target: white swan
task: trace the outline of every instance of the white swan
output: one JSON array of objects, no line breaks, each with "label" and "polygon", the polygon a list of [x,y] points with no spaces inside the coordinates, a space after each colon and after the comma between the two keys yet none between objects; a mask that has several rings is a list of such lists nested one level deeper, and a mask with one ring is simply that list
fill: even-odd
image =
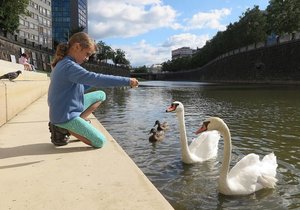
[{"label": "white swan", "polygon": [[218,183],[219,192],[226,195],[247,195],[264,188],[274,188],[278,179],[275,178],[276,174],[277,162],[274,153],[267,154],[260,162],[258,155],[252,153],[244,157],[229,171],[229,167],[231,159],[231,146],[232,148],[231,139],[231,135],[229,129],[223,120],[217,117],[211,117],[204,122],[202,126],[196,133],[200,133],[203,131],[214,130],[218,130],[223,137],[224,141],[224,153],[223,162],[220,171],[220,175]]},{"label": "white swan", "polygon": [[184,112],[184,107],[182,103],[178,101],[176,101],[171,104],[171,106],[167,108],[166,112],[171,112],[176,111],[176,113],[178,120],[180,132],[180,136],[182,159],[183,162],[189,164],[206,161],[217,156],[218,148],[218,143],[220,138],[220,134],[216,131],[211,131],[205,132],[200,135],[195,139],[188,145],[185,125]]}]

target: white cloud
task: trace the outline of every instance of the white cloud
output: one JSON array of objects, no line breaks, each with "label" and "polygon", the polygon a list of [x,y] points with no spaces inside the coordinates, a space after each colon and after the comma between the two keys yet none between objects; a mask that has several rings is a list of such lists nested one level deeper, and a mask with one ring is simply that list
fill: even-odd
[{"label": "white cloud", "polygon": [[174,35],[168,38],[168,40],[162,46],[169,47],[173,50],[182,47],[189,47],[193,49],[200,48],[204,46],[206,42],[209,38],[209,35],[207,34],[198,36],[194,34],[188,33],[182,33],[184,34],[180,34]]},{"label": "white cloud", "polygon": [[171,56],[171,52],[169,48],[167,48],[159,46],[154,46],[148,43],[144,40],[134,44],[124,46],[111,46],[114,48],[119,47],[126,52],[126,58],[130,61],[132,66],[140,66],[144,65],[149,66],[153,64],[158,64],[163,62],[169,60]]},{"label": "white cloud", "polygon": [[126,52],[126,58],[130,61],[132,66],[140,66],[144,65],[149,66],[153,64],[158,64],[166,61],[171,59],[171,51],[178,48],[183,47],[189,47],[193,49],[199,48],[203,47],[206,42],[209,38],[208,34],[199,36],[192,34],[187,33],[185,34],[180,34],[172,36],[166,41],[163,44],[155,46],[148,43],[144,40],[134,44],[130,45],[116,46],[112,46],[113,49],[120,48]]},{"label": "white cloud", "polygon": [[89,34],[96,39],[100,39],[116,37],[130,37],[139,35],[155,29],[163,27],[178,28],[178,24],[175,23],[176,11],[171,7],[167,5],[162,5],[161,1],[155,0],[146,0],[142,1],[134,0],[121,1],[115,0],[110,1],[100,0],[89,0],[88,8],[89,20]]},{"label": "white cloud", "polygon": [[220,10],[212,10],[209,12],[200,12],[194,15],[193,16],[191,19],[187,21],[187,25],[184,30],[199,29],[208,28],[220,30],[222,31],[226,29],[226,26],[220,23],[221,19],[222,18],[226,16],[230,15],[231,11],[230,9],[224,8]]}]

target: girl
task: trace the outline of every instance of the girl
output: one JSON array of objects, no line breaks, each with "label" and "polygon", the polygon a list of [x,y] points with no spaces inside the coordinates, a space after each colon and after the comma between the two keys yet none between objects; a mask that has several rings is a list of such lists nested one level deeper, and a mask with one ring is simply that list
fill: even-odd
[{"label": "girl", "polygon": [[138,87],[138,79],[116,76],[99,74],[88,71],[79,65],[86,61],[96,50],[96,46],[92,39],[84,32],[80,32],[72,35],[68,43],[63,43],[58,45],[52,65],[51,80],[48,93],[49,117],[50,117],[49,128],[51,135],[51,141],[54,145],[59,146],[66,145],[70,134],[74,136],[83,142],[96,148],[102,147],[106,140],[104,135],[88,122],[88,117],[106,98],[104,91],[95,91],[90,93],[84,94],[85,88],[87,86],[95,87],[112,86],[125,86]]}]

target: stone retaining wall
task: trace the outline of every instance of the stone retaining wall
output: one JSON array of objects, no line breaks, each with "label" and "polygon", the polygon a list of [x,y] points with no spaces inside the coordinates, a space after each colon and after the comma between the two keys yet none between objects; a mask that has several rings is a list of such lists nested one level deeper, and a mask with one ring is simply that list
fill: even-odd
[{"label": "stone retaining wall", "polygon": [[[28,71],[23,70],[17,79],[12,82],[8,80],[4,79],[0,80],[0,126],[7,122],[27,107],[32,103],[47,93],[50,81],[46,73],[40,73]],[[24,69],[23,65],[10,62],[2,60],[0,60],[0,76],[6,73]]]},{"label": "stone retaining wall", "polygon": [[300,39],[271,46],[262,47],[226,56],[215,60],[202,67],[193,70],[171,73],[164,73],[152,75],[156,80],[183,80],[207,82],[216,82],[239,83],[265,83],[288,84],[300,84]]}]

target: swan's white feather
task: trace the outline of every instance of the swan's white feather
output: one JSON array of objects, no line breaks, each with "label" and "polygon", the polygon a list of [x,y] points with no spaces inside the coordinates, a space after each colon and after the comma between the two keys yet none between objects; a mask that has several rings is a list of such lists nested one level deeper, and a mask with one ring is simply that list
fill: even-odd
[{"label": "swan's white feather", "polygon": [[263,188],[274,188],[277,181],[275,177],[277,164],[275,155],[272,153],[265,156],[261,162],[259,156],[255,154],[250,154],[241,159],[230,171],[228,174],[228,184],[231,192],[226,192],[226,194],[250,194]]},{"label": "swan's white feather", "polygon": [[213,158],[217,156],[219,139],[220,139],[220,135],[219,132],[215,131],[207,131],[202,133],[196,137],[198,138],[193,139],[189,146],[190,152],[198,157],[203,161]]},{"label": "swan's white feather", "polygon": [[263,188],[274,188],[277,181],[276,177],[277,162],[276,157],[273,152],[267,155],[261,160],[258,155],[252,153],[245,156],[228,172],[230,160],[231,148],[231,141],[230,132],[226,124],[219,118],[214,117],[207,120],[211,123],[208,126],[208,130],[212,130],[216,129],[220,131],[223,136],[224,140],[224,162],[222,165],[221,172],[219,180],[219,190],[222,194],[229,195],[245,195],[253,193]]}]

